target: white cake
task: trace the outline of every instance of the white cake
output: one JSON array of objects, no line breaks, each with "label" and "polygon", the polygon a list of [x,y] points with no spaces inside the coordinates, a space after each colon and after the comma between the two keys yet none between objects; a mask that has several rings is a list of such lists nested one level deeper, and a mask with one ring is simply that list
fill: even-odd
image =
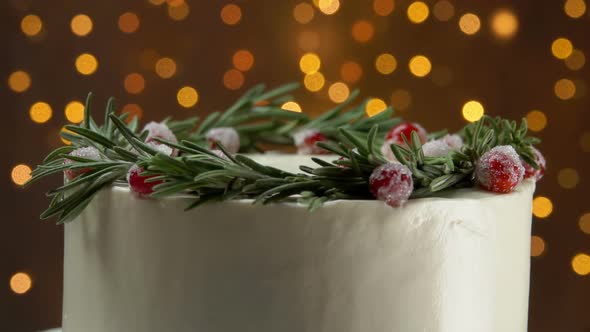
[{"label": "white cake", "polygon": [[[252,205],[250,201],[234,201],[205,205],[187,212],[182,209],[192,201],[185,197],[151,200],[135,198],[125,187],[115,187],[102,191],[78,219],[66,225],[63,327],[65,332],[195,332],[475,332],[524,332],[527,328],[531,207],[534,182],[524,181],[513,193],[500,195],[473,189],[455,190],[443,197],[411,200],[401,208],[392,208],[379,201],[338,201],[329,203],[312,213],[295,202],[264,206]],[[294,156],[265,156],[257,159],[291,170],[306,159]]]}]

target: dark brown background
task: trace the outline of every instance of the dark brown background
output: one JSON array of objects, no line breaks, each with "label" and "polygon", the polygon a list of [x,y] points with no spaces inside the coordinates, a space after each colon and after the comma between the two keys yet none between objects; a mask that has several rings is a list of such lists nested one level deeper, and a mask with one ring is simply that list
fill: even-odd
[{"label": "dark brown background", "polygon": [[[375,96],[390,102],[393,90],[403,88],[411,93],[412,105],[400,115],[421,123],[428,129],[457,129],[466,123],[461,114],[462,105],[471,98],[481,101],[488,114],[520,119],[533,109],[540,109],[548,118],[546,129],[534,134],[544,140],[540,147],[547,157],[549,167],[544,179],[538,185],[537,195],[549,197],[553,203],[553,213],[547,218],[534,220],[533,234],[545,239],[546,247],[542,255],[532,258],[529,331],[590,331],[590,276],[576,275],[570,262],[577,253],[590,251],[589,235],[583,233],[578,226],[579,217],[588,211],[586,183],[588,156],[580,144],[581,136],[588,131],[588,97],[585,91],[590,65],[574,72],[551,54],[551,42],[561,36],[569,38],[577,49],[590,55],[590,18],[588,11],[576,20],[566,15],[563,1],[454,1],[455,15],[445,23],[431,15],[423,24],[411,24],[406,14],[409,1],[396,0],[394,12],[385,17],[376,15],[369,0],[341,0],[341,7],[335,15],[327,16],[316,9],[314,19],[308,24],[296,23],[292,14],[295,4],[305,1],[233,1],[242,8],[242,21],[234,26],[225,25],[220,18],[220,9],[230,1],[187,1],[191,12],[185,20],[177,21],[168,18],[166,4],[154,5],[145,0],[57,1],[3,0],[0,9],[0,26],[3,33],[0,56],[1,98],[0,138],[3,146],[0,162],[1,229],[0,234],[0,331],[31,331],[58,326],[60,322],[62,283],[62,229],[49,221],[39,221],[38,216],[47,203],[42,194],[59,182],[58,176],[23,192],[11,181],[11,169],[18,164],[34,165],[53,148],[61,144],[57,133],[66,122],[63,110],[69,100],[82,99],[89,90],[95,91],[97,104],[113,94],[123,103],[136,102],[144,109],[144,120],[201,115],[225,107],[249,86],[262,81],[272,85],[304,78],[297,64],[304,51],[298,47],[297,38],[302,31],[316,31],[320,37],[320,46],[316,51],[322,59],[322,71],[329,83],[340,80],[340,65],[352,59],[362,65],[363,73],[360,82],[348,86],[360,88],[363,96]],[[223,73],[232,67],[231,57],[236,50],[246,48],[254,54],[256,64],[245,75],[245,85],[237,91],[231,91],[223,86]],[[436,70],[446,66],[452,71],[452,81],[446,87],[435,84],[431,76],[416,78],[408,70],[408,60],[415,54],[427,55]],[[518,16],[519,29],[514,38],[500,43],[489,28],[489,16],[498,8],[508,8]],[[174,78],[165,80],[140,65],[141,53],[148,48],[176,60],[179,68]],[[316,94],[301,89],[296,95],[305,112],[318,113],[333,104],[327,97],[327,85]],[[97,72],[89,76],[80,75],[74,68],[74,58],[84,51],[94,54],[100,63]],[[375,36],[367,43],[354,42],[350,32],[353,22],[364,18],[374,24]],[[30,12],[39,15],[44,22],[43,32],[36,38],[25,37],[20,28],[20,20]],[[70,19],[79,12],[90,15],[95,25],[87,37],[76,37],[70,29]],[[14,93],[6,83],[10,73],[20,69],[27,71],[32,77],[32,86],[23,93]],[[196,107],[185,109],[176,104],[176,91],[185,84],[195,87],[201,96]],[[14,295],[9,286],[10,276],[19,271],[27,272],[33,278],[33,287],[24,295]],[[29,107],[36,101],[46,101],[53,107],[53,116],[47,123],[35,124],[29,117]],[[397,58],[397,69],[390,75],[378,74],[372,62],[381,52],[391,52]],[[467,12],[478,14],[482,24],[478,34],[468,36],[460,31],[457,20]],[[142,23],[136,33],[123,34],[117,26],[118,16],[127,11],[135,12]],[[573,79],[577,88],[576,97],[565,101],[557,98],[553,90],[555,82],[562,78]],[[132,71],[142,74],[146,82],[143,92],[136,95],[127,93],[123,86],[124,77]],[[576,169],[580,178],[578,185],[569,189],[559,186],[558,173],[565,168]],[[431,9],[437,1],[425,1]]]}]

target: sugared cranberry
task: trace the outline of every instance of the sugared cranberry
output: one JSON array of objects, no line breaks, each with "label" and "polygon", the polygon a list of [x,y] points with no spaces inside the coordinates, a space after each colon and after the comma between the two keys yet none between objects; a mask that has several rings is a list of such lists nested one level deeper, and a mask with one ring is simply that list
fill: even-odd
[{"label": "sugared cranberry", "polygon": [[233,153],[237,153],[240,148],[240,138],[238,132],[234,128],[228,127],[220,127],[218,128],[214,128],[210,130],[206,133],[206,138],[209,143],[209,148],[212,150],[218,149],[218,142],[225,147],[228,152]]},{"label": "sugared cranberry", "polygon": [[[69,153],[69,155],[93,160],[100,160],[101,156],[98,150],[94,147],[82,147],[76,149]],[[93,169],[89,168],[78,168],[76,169],[65,169],[64,173],[66,177],[70,181],[83,174],[87,173]],[[74,162],[68,159],[64,159],[64,164],[70,164]]]},{"label": "sugared cranberry", "polygon": [[532,146],[532,148],[534,155],[534,159],[539,167],[537,170],[523,160],[522,161],[523,166],[525,170],[524,177],[526,179],[532,179],[536,181],[540,180],[543,176],[545,172],[546,168],[546,161],[544,157],[540,151]]},{"label": "sugared cranberry", "polygon": [[309,129],[298,132],[293,135],[294,142],[297,148],[298,154],[307,155],[330,154],[327,150],[318,147],[316,143],[321,142],[328,141],[327,137],[319,131],[315,129]]},{"label": "sugared cranberry", "polygon": [[393,207],[398,207],[404,204],[409,198],[413,190],[413,185],[412,174],[410,170],[407,166],[397,163],[387,163],[376,168],[372,173],[369,179],[370,190],[373,195],[378,199]]},{"label": "sugared cranberry", "polygon": [[393,152],[390,145],[397,144],[395,140],[393,139],[389,139],[385,141],[381,147],[381,152],[385,159],[391,162],[396,162],[398,161]]},{"label": "sugared cranberry", "polygon": [[[146,143],[161,144],[160,142],[156,141],[156,137],[157,138],[173,143],[179,142],[174,134],[165,123],[151,122],[146,124],[143,130],[149,132],[145,140]],[[172,149],[172,156],[176,156],[179,152],[175,149]]]},{"label": "sugared cranberry", "polygon": [[523,179],[524,172],[524,168],[517,153],[512,146],[506,145],[495,147],[482,156],[477,163],[475,171],[475,178],[478,184],[483,188],[492,192],[505,193],[511,192]]},{"label": "sugared cranberry", "polygon": [[146,182],[146,180],[155,176],[143,176],[139,175],[145,170],[137,165],[133,165],[129,170],[127,174],[127,180],[129,184],[131,191],[140,197],[146,197],[154,192],[153,187],[163,182],[162,181]]},{"label": "sugared cranberry", "polygon": [[405,122],[393,127],[386,135],[385,140],[392,140],[393,143],[400,145],[406,145],[401,135],[405,135],[409,142],[411,142],[411,133],[415,131],[418,135],[422,144],[427,141],[427,132],[423,127],[416,123]]}]

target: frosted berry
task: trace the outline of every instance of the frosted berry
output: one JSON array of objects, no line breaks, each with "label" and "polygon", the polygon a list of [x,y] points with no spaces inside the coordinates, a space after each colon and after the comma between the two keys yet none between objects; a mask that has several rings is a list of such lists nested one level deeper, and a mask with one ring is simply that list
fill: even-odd
[{"label": "frosted berry", "polygon": [[[96,160],[100,160],[101,156],[99,152],[96,148],[92,147],[82,147],[76,149],[69,153],[69,155],[88,159]],[[77,169],[65,169],[64,173],[67,179],[71,181],[77,177],[88,172],[92,170],[91,168],[79,168]],[[69,164],[74,162],[68,159],[64,159],[64,164]]]},{"label": "frosted berry", "polygon": [[218,148],[217,143],[218,142],[225,147],[228,152],[233,153],[237,153],[240,148],[240,138],[238,132],[234,129],[230,127],[221,127],[217,128],[210,129],[206,134],[206,138],[209,143],[209,149],[213,150]]},{"label": "frosted berry", "polygon": [[[173,143],[179,142],[174,134],[165,123],[151,122],[146,124],[143,130],[149,132],[145,140],[146,143],[152,143],[158,145],[163,144],[155,140],[157,138]],[[172,156],[176,156],[178,152],[176,149],[172,149]]]},{"label": "frosted berry", "polygon": [[391,148],[391,144],[396,144],[394,139],[389,139],[385,141],[381,147],[381,152],[384,158],[389,161],[392,162],[396,162],[398,161],[393,152]]},{"label": "frosted berry", "polygon": [[434,140],[428,142],[423,145],[422,144],[422,149],[424,156],[429,157],[443,157],[447,156],[451,149],[447,143],[442,140]]},{"label": "frosted berry", "polygon": [[323,142],[329,140],[319,130],[313,129],[309,129],[298,132],[293,135],[294,142],[297,148],[298,154],[307,155],[330,154],[327,150],[318,147],[316,143]]},{"label": "frosted berry", "polygon": [[462,139],[459,135],[453,134],[446,134],[441,140],[447,144],[451,150],[460,150],[463,145],[463,141]]},{"label": "frosted berry", "polygon": [[487,190],[500,193],[506,193],[510,192],[522,181],[524,173],[524,168],[517,153],[512,146],[505,145],[495,147],[483,155],[477,163],[475,171],[475,179],[480,186]]},{"label": "frosted berry", "polygon": [[385,140],[392,140],[394,144],[402,145],[406,145],[401,135],[404,135],[411,143],[411,133],[415,131],[418,135],[422,144],[427,141],[427,132],[423,127],[416,123],[405,122],[395,126],[386,134]]},{"label": "frosted berry", "polygon": [[223,152],[223,151],[215,149],[214,149],[210,151],[212,152],[212,153],[216,155],[216,156],[225,160],[229,160],[229,159]]},{"label": "frosted berry", "polygon": [[145,170],[137,165],[133,165],[129,170],[127,174],[127,180],[129,184],[131,191],[140,197],[146,197],[154,192],[153,187],[157,185],[162,183],[162,181],[149,182],[145,182],[146,180],[155,176],[156,175],[148,176],[143,176],[139,175]]},{"label": "frosted berry", "polygon": [[546,166],[546,161],[544,157],[540,151],[532,146],[535,161],[539,167],[539,169],[534,168],[523,160],[522,161],[523,166],[525,170],[524,176],[525,180],[530,178],[536,181],[540,180],[543,176],[545,172]]},{"label": "frosted berry", "polygon": [[407,166],[397,163],[387,163],[376,168],[372,173],[369,179],[370,190],[373,195],[378,199],[393,207],[398,207],[404,204],[409,198],[413,190],[413,185],[412,174],[410,170]]}]

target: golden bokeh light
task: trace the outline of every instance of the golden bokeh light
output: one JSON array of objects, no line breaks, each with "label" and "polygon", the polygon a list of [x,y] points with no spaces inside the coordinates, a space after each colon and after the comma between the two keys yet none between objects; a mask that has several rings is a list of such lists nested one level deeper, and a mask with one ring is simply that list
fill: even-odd
[{"label": "golden bokeh light", "polygon": [[38,35],[41,31],[43,27],[43,25],[42,21],[40,17],[36,15],[30,14],[31,15],[26,15],[21,21],[21,29],[24,34],[30,37],[32,37]]},{"label": "golden bokeh light", "polygon": [[567,189],[572,189],[576,187],[578,185],[579,181],[579,176],[578,171],[572,168],[563,168],[565,169],[561,169],[558,173],[558,183],[562,188]]},{"label": "golden bokeh light", "polygon": [[11,178],[13,182],[17,185],[21,186],[31,179],[31,174],[32,170],[31,169],[28,165],[24,164],[20,164],[13,167],[11,173]]},{"label": "golden bokeh light", "polygon": [[167,2],[165,1],[167,0],[147,0],[153,5],[157,5],[155,6],[161,5]]},{"label": "golden bokeh light", "polygon": [[331,15],[337,12],[340,7],[340,1],[338,0],[319,0],[317,5],[321,12],[327,15]]},{"label": "golden bokeh light", "polygon": [[26,293],[31,289],[32,285],[32,280],[30,276],[26,273],[22,272],[18,272],[18,273],[13,274],[11,278],[10,279],[10,287],[13,292],[20,295]]},{"label": "golden bokeh light", "polygon": [[145,86],[145,80],[143,76],[141,74],[137,73],[131,73],[126,76],[124,80],[124,84],[123,84],[126,91],[131,94],[138,94],[142,92],[144,90]]},{"label": "golden bokeh light", "polygon": [[590,234],[590,213],[584,213],[579,219],[578,224],[581,231],[586,234]]},{"label": "golden bokeh light", "polygon": [[297,42],[300,49],[307,52],[312,52],[317,50],[320,46],[320,36],[318,32],[312,31],[303,31],[298,35]]},{"label": "golden bokeh light", "polygon": [[373,3],[373,9],[377,15],[383,16],[387,16],[391,14],[395,8],[395,5],[394,0],[374,0]]},{"label": "golden bokeh light", "polygon": [[252,53],[248,50],[243,49],[245,50],[239,50],[235,52],[232,58],[232,61],[235,68],[243,72],[248,71],[253,67],[254,63],[254,57]]},{"label": "golden bokeh light", "polygon": [[223,77],[223,83],[226,88],[232,90],[237,90],[241,88],[244,83],[245,79],[245,78],[242,72],[236,69],[231,69],[227,71],[226,71]]},{"label": "golden bokeh light", "polygon": [[84,75],[90,75],[97,71],[98,66],[98,62],[96,58],[96,57],[91,54],[87,53],[83,53],[76,58],[75,62],[75,66],[78,72]]},{"label": "golden bokeh light", "polygon": [[37,102],[30,107],[29,113],[31,120],[37,123],[41,124],[46,122],[50,120],[52,116],[52,109],[50,105],[48,103],[44,102]]},{"label": "golden bokeh light", "polygon": [[570,70],[574,70],[574,71],[582,69],[584,66],[586,61],[585,54],[580,50],[576,49],[572,51],[572,53],[565,60],[565,64]]},{"label": "golden bokeh light", "polygon": [[370,117],[374,116],[384,111],[387,107],[386,103],[381,99],[377,98],[372,98],[366,103],[365,108],[365,110],[366,114]]},{"label": "golden bokeh light", "polygon": [[155,64],[155,71],[159,77],[166,79],[173,77],[175,75],[177,68],[176,62],[173,59],[166,57],[162,58],[160,58]]},{"label": "golden bokeh light", "polygon": [[300,59],[299,63],[299,67],[302,72],[306,74],[311,74],[316,72],[320,70],[321,65],[321,61],[318,55],[314,53],[305,53]]},{"label": "golden bokeh light", "polygon": [[78,36],[86,36],[91,32],[93,28],[93,24],[92,20],[88,15],[82,14],[78,14],[72,18],[70,23],[70,27],[73,33]]},{"label": "golden bokeh light", "polygon": [[13,72],[9,75],[8,81],[8,85],[11,90],[19,93],[24,92],[30,88],[31,84],[31,80],[30,76],[27,72],[20,70]]},{"label": "golden bokeh light", "polygon": [[301,113],[302,112],[302,108],[301,107],[297,102],[293,101],[287,101],[289,102],[285,102],[281,107],[281,109],[293,112]]},{"label": "golden bokeh light", "polygon": [[567,0],[564,5],[564,10],[567,16],[568,16],[575,19],[581,17],[585,14],[586,10],[586,4],[584,0]]},{"label": "golden bokeh light", "polygon": [[565,59],[571,55],[573,51],[573,45],[571,41],[569,39],[565,38],[558,38],[552,42],[551,49],[552,55],[559,59]]},{"label": "golden bokeh light", "polygon": [[474,100],[473,100],[466,102],[463,106],[462,110],[462,114],[465,119],[466,120],[470,122],[474,122],[479,120],[484,114],[484,108],[482,104],[478,101]]},{"label": "golden bokeh light", "polygon": [[493,14],[490,21],[491,30],[497,38],[505,40],[512,38],[516,34],[518,30],[519,24],[518,18],[514,12],[508,9],[500,9]]},{"label": "golden bokeh light", "polygon": [[554,92],[557,97],[562,100],[568,100],[574,97],[576,93],[576,86],[573,81],[572,81],[568,79],[560,79],[555,83],[554,88]]},{"label": "golden bokeh light", "polygon": [[375,63],[376,70],[380,73],[385,75],[390,74],[395,71],[395,70],[397,66],[397,62],[394,56],[388,53],[385,53],[381,54],[376,58]]},{"label": "golden bokeh light", "polygon": [[432,68],[432,66],[430,60],[425,56],[421,55],[417,55],[417,56],[412,57],[409,62],[409,66],[410,72],[414,75],[418,77],[423,77],[427,76],[430,72]]},{"label": "golden bokeh light", "polygon": [[177,5],[169,5],[167,9],[168,15],[171,19],[178,21],[180,21],[186,19],[190,13],[190,9],[187,3],[183,1]]},{"label": "golden bokeh light", "polygon": [[372,23],[368,21],[364,20],[359,20],[354,23],[352,27],[352,36],[354,40],[361,43],[365,43],[369,41],[373,38],[374,34],[374,27]]},{"label": "golden bokeh light", "polygon": [[363,71],[361,66],[357,63],[353,61],[348,61],[343,63],[340,69],[340,75],[343,81],[350,83],[355,83],[359,81],[362,76]]},{"label": "golden bokeh light", "polygon": [[315,13],[313,6],[307,3],[303,2],[301,2],[295,6],[293,11],[293,15],[296,21],[301,24],[306,24],[310,22],[314,17]]},{"label": "golden bokeh light", "polygon": [[577,253],[573,258],[571,262],[571,265],[574,272],[579,275],[585,276],[589,274],[590,274],[590,255],[583,253]]},{"label": "golden bokeh light", "polygon": [[532,208],[533,215],[538,218],[546,218],[552,213],[553,209],[553,205],[552,201],[548,198],[543,196],[538,196],[533,199]]},{"label": "golden bokeh light", "polygon": [[408,91],[404,89],[398,89],[394,90],[391,96],[391,103],[395,111],[406,111],[411,106],[412,102],[412,97],[409,91]]},{"label": "golden bokeh light", "polygon": [[316,92],[322,89],[325,83],[325,79],[322,73],[318,72],[313,72],[315,73],[305,75],[304,80],[304,84],[305,88],[312,92]]},{"label": "golden bokeh light", "polygon": [[422,23],[428,18],[429,14],[429,9],[426,3],[425,3],[421,1],[416,1],[409,5],[409,6],[407,10],[407,15],[410,21],[417,24]]},{"label": "golden bokeh light", "polygon": [[67,145],[71,145],[71,143],[70,141],[66,139],[61,136],[61,133],[66,133],[73,134],[75,133],[70,130],[66,129],[65,126],[63,126],[60,131],[60,133],[59,137],[62,142]]},{"label": "golden bokeh light", "polygon": [[533,110],[528,113],[527,113],[526,117],[528,126],[528,129],[535,132],[538,132],[542,130],[546,127],[547,123],[547,119],[546,114],[541,111],[537,110]]},{"label": "golden bokeh light", "polygon": [[585,152],[590,152],[590,132],[586,131],[587,132],[583,132],[581,136],[579,141],[581,149]]},{"label": "golden bokeh light", "polygon": [[84,118],[84,114],[85,106],[79,101],[70,101],[66,106],[64,112],[67,120],[73,123],[78,123],[82,122]]},{"label": "golden bokeh light", "polygon": [[118,22],[118,26],[121,31],[125,33],[129,34],[133,33],[137,31],[140,25],[140,21],[138,15],[132,12],[126,12],[119,16]]},{"label": "golden bokeh light", "polygon": [[350,95],[350,91],[348,87],[345,83],[341,82],[336,82],[332,84],[331,84],[329,88],[328,89],[328,95],[330,99],[331,100],[336,103],[340,103],[345,101],[349,96]]},{"label": "golden bokeh light", "polygon": [[442,0],[437,2],[436,2],[433,8],[433,13],[434,17],[441,21],[445,22],[450,20],[454,15],[455,11],[455,9],[452,3],[446,0]]},{"label": "golden bokeh light", "polygon": [[237,5],[233,4],[226,4],[222,9],[220,13],[221,18],[224,23],[228,25],[234,25],[238,24],[241,20],[242,16],[241,8]]},{"label": "golden bokeh light", "polygon": [[462,32],[468,35],[473,35],[477,33],[480,29],[481,25],[481,22],[478,16],[472,13],[467,13],[463,15],[462,15],[459,21],[459,27]]},{"label": "golden bokeh light", "polygon": [[134,103],[129,103],[131,104],[127,104],[122,107],[121,112],[122,114],[126,113],[130,115],[128,117],[125,121],[129,122],[135,118],[141,119],[143,115],[143,110],[139,105]]},{"label": "golden bokeh light", "polygon": [[534,257],[538,257],[542,255],[545,252],[546,246],[544,239],[539,236],[535,235],[531,237],[531,256]]},{"label": "golden bokeh light", "polygon": [[192,107],[198,102],[199,96],[197,90],[194,88],[189,86],[185,86],[180,89],[177,93],[177,100],[179,104],[183,107],[188,108]]}]

